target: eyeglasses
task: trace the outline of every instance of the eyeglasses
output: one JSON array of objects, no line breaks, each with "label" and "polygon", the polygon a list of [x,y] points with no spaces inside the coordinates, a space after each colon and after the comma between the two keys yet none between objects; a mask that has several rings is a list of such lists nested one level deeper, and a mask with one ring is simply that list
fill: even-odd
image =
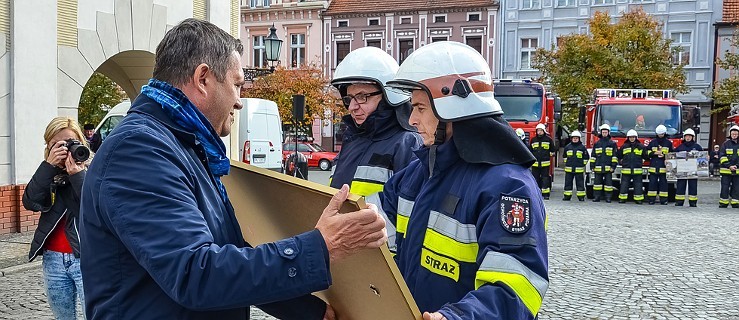
[{"label": "eyeglasses", "polygon": [[354,95],[347,95],[343,97],[342,96],[342,100],[346,107],[350,105],[352,100],[354,100],[359,104],[361,104],[366,103],[369,97],[377,95],[382,94],[382,90],[370,93],[361,93]]}]

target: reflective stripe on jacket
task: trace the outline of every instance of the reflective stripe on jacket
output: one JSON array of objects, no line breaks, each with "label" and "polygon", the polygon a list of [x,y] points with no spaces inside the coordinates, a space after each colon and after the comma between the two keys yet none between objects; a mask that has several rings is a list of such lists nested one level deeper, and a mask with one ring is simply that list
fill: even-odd
[{"label": "reflective stripe on jacket", "polygon": [[571,143],[566,146],[564,150],[565,166],[565,172],[585,173],[585,166],[590,158],[586,148],[581,141],[577,143]]},{"label": "reflective stripe on jacket", "polygon": [[658,152],[662,152],[665,156],[668,153],[673,151],[673,144],[666,136],[661,138],[657,137],[650,141],[649,145],[647,146],[647,150],[650,160],[649,173],[655,173],[659,171],[659,173],[666,173],[665,161],[665,157],[658,157]]},{"label": "reflective stripe on jacket", "polygon": [[545,134],[541,136],[536,135],[531,139],[530,148],[532,152],[536,159],[536,162],[531,166],[536,167],[547,167],[551,165],[551,158],[554,154],[556,152],[556,148],[552,139],[547,135]]},{"label": "reflective stripe on jacket", "polygon": [[719,158],[720,166],[720,174],[729,175],[736,175],[738,170],[733,171],[728,168],[734,166],[739,166],[739,141],[728,139],[721,145],[720,154],[720,160]]},{"label": "reflective stripe on jacket", "polygon": [[[452,139],[438,148],[433,177],[429,180],[428,147],[415,152],[419,159],[414,161],[404,170],[392,177],[378,198],[379,207],[389,223],[397,227],[396,237],[390,245],[397,250],[396,258],[400,270],[419,308],[426,311],[439,311],[448,319],[534,319],[538,313],[548,286],[547,241],[545,230],[545,211],[541,193],[529,170],[523,166],[508,164],[494,166],[486,164],[473,164],[463,161],[458,155]],[[505,207],[504,196],[526,202],[526,218],[531,227],[522,233],[512,233],[506,230],[501,221],[508,214],[501,207]]]},{"label": "reflective stripe on jacket", "polygon": [[610,136],[602,137],[595,144],[591,152],[590,163],[591,161],[591,167],[594,172],[606,172],[614,170],[618,163],[618,159],[617,155],[618,149],[617,144],[612,140]]},{"label": "reflective stripe on jacket", "polygon": [[643,174],[643,163],[647,158],[647,154],[645,146],[637,139],[633,143],[628,140],[627,139],[619,150],[618,155],[622,166],[621,173],[624,174],[630,174],[639,175]]}]

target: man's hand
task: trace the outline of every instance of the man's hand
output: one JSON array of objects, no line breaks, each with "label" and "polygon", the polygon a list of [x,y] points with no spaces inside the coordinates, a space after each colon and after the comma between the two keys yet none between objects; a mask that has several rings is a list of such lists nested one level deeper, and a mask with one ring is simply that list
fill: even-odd
[{"label": "man's hand", "polygon": [[377,212],[376,206],[369,204],[369,209],[362,209],[358,211],[343,214],[339,214],[339,210],[349,194],[349,186],[343,185],[341,189],[331,200],[317,223],[316,228],[321,232],[329,252],[330,260],[333,263],[366,248],[378,248],[382,245],[387,242],[387,233],[385,227],[385,221]]},{"label": "man's hand", "polygon": [[733,165],[728,168],[732,171],[736,171],[737,170],[737,166],[735,165]]},{"label": "man's hand", "polygon": [[435,312],[434,313],[424,312],[423,316],[423,320],[447,320],[441,313]]},{"label": "man's hand", "polygon": [[334,310],[329,303],[326,306],[326,311],[323,320],[336,320],[336,315]]}]

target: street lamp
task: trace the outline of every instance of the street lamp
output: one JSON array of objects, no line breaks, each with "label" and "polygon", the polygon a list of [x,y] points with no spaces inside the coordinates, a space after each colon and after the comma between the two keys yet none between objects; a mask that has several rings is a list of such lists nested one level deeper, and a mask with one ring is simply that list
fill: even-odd
[{"label": "street lamp", "polygon": [[276,34],[276,28],[273,24],[270,30],[270,34],[264,39],[265,55],[270,67],[268,68],[244,68],[245,81],[253,81],[255,78],[273,73],[275,70],[275,62],[279,61],[281,45],[283,41]]}]

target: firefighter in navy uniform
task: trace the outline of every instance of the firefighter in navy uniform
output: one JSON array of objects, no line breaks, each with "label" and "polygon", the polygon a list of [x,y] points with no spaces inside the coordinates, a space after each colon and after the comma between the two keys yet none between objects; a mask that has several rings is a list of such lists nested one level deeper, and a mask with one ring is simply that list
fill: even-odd
[{"label": "firefighter in navy uniform", "polygon": [[[683,178],[677,180],[675,200],[676,200],[675,206],[683,206],[685,201],[685,192],[687,186],[688,192],[689,207],[697,207],[697,177],[689,179]],[[703,151],[703,148],[695,141],[696,137],[695,132],[689,128],[683,133],[683,141],[675,150],[675,152],[679,152],[683,151],[687,152],[696,151]]]},{"label": "firefighter in navy uniform", "polygon": [[647,156],[646,148],[638,139],[638,132],[632,129],[627,132],[627,139],[622,146],[618,153],[622,168],[621,171],[621,182],[619,198],[619,203],[626,203],[628,196],[629,188],[633,186],[633,199],[636,204],[640,204],[644,201],[643,178],[643,163]]},{"label": "firefighter in navy uniform", "polygon": [[541,190],[544,199],[548,200],[550,195],[551,181],[550,169],[551,163],[551,158],[556,151],[555,145],[553,140],[547,133],[544,124],[541,123],[536,125],[536,136],[531,139],[530,147],[536,159],[532,167],[532,172]]},{"label": "firefighter in navy uniform", "polygon": [[595,144],[591,152],[591,156],[590,160],[594,174],[594,186],[593,184],[594,197],[593,201],[598,202],[603,199],[610,204],[613,190],[612,174],[618,163],[617,153],[618,149],[616,142],[611,140],[610,131],[610,126],[604,123],[600,128],[600,139]]},{"label": "firefighter in navy uniform", "polygon": [[585,166],[590,158],[586,148],[581,141],[581,134],[579,131],[575,131],[570,134],[571,142],[564,148],[565,168],[564,195],[563,200],[569,202],[572,196],[573,180],[574,179],[577,189],[577,193],[576,194],[579,201],[584,201],[586,195],[584,178]]},{"label": "firefighter in navy uniform", "polygon": [[673,151],[673,145],[666,135],[666,127],[659,124],[655,130],[657,137],[651,141],[647,147],[648,153],[650,159],[649,174],[649,183],[647,195],[648,201],[650,205],[655,204],[655,198],[659,195],[660,204],[665,205],[668,203],[668,186],[666,174],[665,157],[668,153]]},{"label": "firefighter in navy uniform", "polygon": [[529,169],[535,158],[502,117],[502,109],[494,98],[490,66],[475,49],[457,42],[445,41],[430,44],[417,49],[404,61],[395,79],[387,85],[410,92],[413,109],[410,120],[422,136],[425,146],[416,152],[418,159],[390,179],[380,194],[369,202],[378,201],[391,226],[397,226],[396,240],[389,237],[388,246],[396,251],[396,262],[425,319],[536,319],[548,286],[548,255],[545,228],[545,210],[541,193]]},{"label": "firefighter in navy uniform", "polygon": [[388,90],[384,87],[386,81],[391,80],[399,68],[397,62],[384,51],[373,47],[363,47],[350,52],[336,68],[331,84],[338,90],[349,113],[341,119],[348,126],[343,137],[342,149],[335,159],[329,186],[339,189],[344,184],[349,184],[351,193],[366,196],[381,191],[384,184],[393,174],[403,169],[413,158],[413,151],[422,145],[420,137],[409,124],[410,104],[407,96]]},{"label": "firefighter in navy uniform", "polygon": [[739,172],[736,171],[739,166],[739,126],[733,125],[730,129],[730,136],[721,147],[720,152],[720,167],[719,172],[721,176],[721,184],[719,204],[719,208],[726,208],[730,203],[733,208],[739,208]]}]

